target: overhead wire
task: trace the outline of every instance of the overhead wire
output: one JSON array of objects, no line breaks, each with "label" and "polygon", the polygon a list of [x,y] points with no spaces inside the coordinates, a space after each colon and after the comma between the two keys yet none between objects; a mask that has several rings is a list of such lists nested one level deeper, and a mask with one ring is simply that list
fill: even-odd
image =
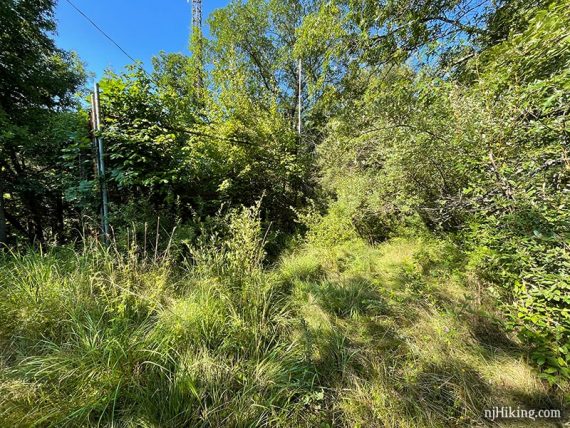
[{"label": "overhead wire", "polygon": [[78,7],[70,0],[64,0],[79,13],[95,28],[110,41],[124,54],[133,62],[138,62],[124,49],[108,34],[101,28],[84,12]]},{"label": "overhead wire", "polygon": [[[136,63],[137,61],[123,48],[91,18],[70,0],[64,0],[80,14],[98,31],[110,41],[125,55],[132,61]],[[212,138],[242,144],[250,144],[249,142],[231,137],[219,136],[203,132],[186,129],[179,129],[176,131],[192,135]],[[141,69],[154,83],[158,83],[153,76],[142,67]]]}]

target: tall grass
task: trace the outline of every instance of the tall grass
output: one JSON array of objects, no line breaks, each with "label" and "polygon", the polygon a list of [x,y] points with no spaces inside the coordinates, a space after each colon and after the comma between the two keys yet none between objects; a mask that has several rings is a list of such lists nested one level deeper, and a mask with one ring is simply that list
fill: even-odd
[{"label": "tall grass", "polygon": [[458,269],[457,259],[448,245],[402,239],[375,248],[356,240],[325,248],[314,242],[283,257],[274,268],[264,268],[264,233],[256,208],[232,212],[227,218],[228,232],[222,239],[208,237],[187,251],[185,262],[168,254],[150,254],[133,244],[125,251],[88,244],[83,250],[0,255],[0,425],[8,427],[59,426],[183,427],[192,426],[437,426],[484,424],[482,409],[492,405],[559,406],[561,393],[547,388],[526,364],[524,350],[498,327],[491,304],[480,297]]},{"label": "tall grass", "polygon": [[0,418],[6,426],[75,426],[98,425],[151,426],[250,425],[283,423],[302,408],[301,397],[311,392],[315,374],[305,355],[303,346],[291,339],[292,323],[287,295],[273,275],[263,272],[263,238],[256,210],[245,209],[229,216],[228,240],[207,242],[190,250],[188,262],[175,267],[168,255],[144,257],[143,251],[120,252],[91,245],[79,253],[71,251],[57,254],[33,253],[3,257],[0,278],[0,335],[2,342]]}]

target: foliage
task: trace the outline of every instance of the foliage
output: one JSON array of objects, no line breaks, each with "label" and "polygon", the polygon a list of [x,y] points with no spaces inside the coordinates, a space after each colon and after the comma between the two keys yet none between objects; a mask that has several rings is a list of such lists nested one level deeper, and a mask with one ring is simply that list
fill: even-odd
[{"label": "foliage", "polygon": [[18,236],[23,236],[28,243],[40,242],[56,237],[60,240],[64,239],[66,231],[65,219],[70,208],[64,199],[65,185],[70,175],[78,172],[68,169],[62,159],[63,151],[69,141],[83,141],[85,134],[78,116],[71,110],[76,104],[73,96],[82,84],[85,76],[82,66],[76,55],[58,49],[50,37],[55,28],[52,0],[30,1],[7,0],[0,5],[0,39],[2,46],[0,60],[0,246],[8,241],[15,243]]},{"label": "foliage", "polygon": [[325,185],[336,194],[340,204],[352,205],[351,213],[372,213],[379,225],[390,224],[396,219],[420,217],[429,228],[442,231],[457,231],[467,249],[477,253],[480,271],[489,280],[505,287],[504,302],[506,311],[513,316],[512,326],[536,348],[532,355],[551,382],[568,375],[568,343],[570,330],[567,294],[568,239],[567,196],[567,162],[568,40],[567,2],[558,2],[545,9],[532,9],[525,18],[529,26],[522,32],[513,34],[505,41],[487,49],[468,63],[466,73],[476,80],[468,85],[435,77],[429,70],[415,71],[407,67],[387,67],[379,77],[364,69],[352,84],[361,95],[353,100],[349,108],[330,123],[329,137],[320,148]]},{"label": "foliage", "polygon": [[[4,414],[17,423],[82,425],[120,420],[127,425],[281,425],[291,420],[298,424],[450,425],[479,424],[482,391],[495,391],[481,370],[480,331],[467,331],[472,320],[526,352],[547,382],[564,388],[570,375],[569,225],[568,206],[570,66],[569,0],[534,1],[411,0],[235,0],[210,15],[209,41],[199,27],[191,30],[190,55],[158,53],[149,70],[137,62],[118,72],[108,71],[101,83],[102,130],[108,175],[98,178],[93,168],[96,153],[90,139],[84,89],[85,74],[76,55],[59,50],[54,44],[54,1],[6,1],[0,7],[0,239],[2,251],[0,330],[13,349],[6,350]],[[115,243],[111,249],[87,249],[99,212],[99,180],[107,181]],[[427,323],[417,330],[437,339],[431,355],[414,349],[427,343],[408,327],[415,322],[409,311]],[[42,253],[49,245],[74,240],[78,254],[64,246]],[[479,309],[498,316],[491,323],[474,317]],[[446,364],[452,343],[465,352]],[[168,404],[154,402],[158,390],[168,397]],[[158,253],[166,247],[171,254],[163,260]],[[416,405],[401,399],[409,393]],[[521,343],[506,333],[515,330]],[[37,246],[25,252],[23,242]],[[377,321],[389,317],[389,327]],[[339,398],[348,389],[351,399]]]},{"label": "foliage", "polygon": [[513,35],[506,41],[490,49],[482,56],[481,61],[486,70],[482,76],[479,91],[495,98],[500,93],[502,98],[493,112],[502,128],[491,141],[501,185],[495,185],[496,195],[483,205],[477,215],[477,222],[486,230],[474,237],[474,241],[492,251],[487,267],[501,281],[514,291],[514,324],[525,338],[536,346],[533,357],[543,368],[546,377],[555,383],[556,375],[569,376],[570,314],[568,295],[568,265],[570,261],[567,244],[570,224],[565,208],[568,203],[566,188],[568,180],[568,165],[566,159],[568,147],[568,103],[570,92],[568,66],[570,62],[568,51],[570,44],[569,21],[566,11],[570,3],[563,1],[528,14],[528,26],[523,32]]},{"label": "foliage", "polygon": [[[140,66],[133,66],[130,71],[121,75],[110,74],[102,84],[105,128],[103,135],[107,143],[109,159],[111,198],[115,203],[124,204],[129,200],[146,198],[153,209],[181,222],[189,222],[194,214],[203,217],[214,214],[224,205],[252,204],[263,195],[265,218],[276,223],[278,229],[290,227],[292,222],[291,206],[300,206],[307,191],[308,161],[305,153],[299,150],[295,135],[275,103],[266,110],[247,96],[231,93],[232,107],[223,104],[224,94],[219,95],[219,104],[196,93],[192,62],[181,56],[163,54],[155,63],[155,71],[149,76]],[[114,223],[118,225],[131,220],[117,218]]]}]

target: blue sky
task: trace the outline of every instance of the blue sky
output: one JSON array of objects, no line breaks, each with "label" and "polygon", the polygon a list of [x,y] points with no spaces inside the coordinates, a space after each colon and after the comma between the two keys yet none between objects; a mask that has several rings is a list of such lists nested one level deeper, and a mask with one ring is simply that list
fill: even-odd
[{"label": "blue sky", "polygon": [[[70,0],[77,6],[134,58],[142,60],[148,67],[152,57],[162,50],[169,52],[188,52],[188,44],[191,16],[191,5],[185,0]],[[56,19],[58,24],[57,45],[63,49],[76,51],[87,66],[88,70],[95,73],[99,79],[107,67],[118,71],[131,61],[115,46],[99,32],[65,0],[59,0],[56,10]],[[203,15],[205,27],[207,16],[215,9],[227,4],[229,0],[203,0]]]}]

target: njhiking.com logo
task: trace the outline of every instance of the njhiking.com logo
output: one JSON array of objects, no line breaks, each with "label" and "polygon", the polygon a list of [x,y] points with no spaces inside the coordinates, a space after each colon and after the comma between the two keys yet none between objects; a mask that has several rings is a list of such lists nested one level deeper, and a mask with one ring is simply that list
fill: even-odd
[{"label": "njhiking.com logo", "polygon": [[504,406],[499,407],[497,406],[484,410],[484,417],[491,421],[502,419],[526,419],[530,420],[547,419],[562,419],[562,413],[560,409],[526,409],[518,407]]}]

